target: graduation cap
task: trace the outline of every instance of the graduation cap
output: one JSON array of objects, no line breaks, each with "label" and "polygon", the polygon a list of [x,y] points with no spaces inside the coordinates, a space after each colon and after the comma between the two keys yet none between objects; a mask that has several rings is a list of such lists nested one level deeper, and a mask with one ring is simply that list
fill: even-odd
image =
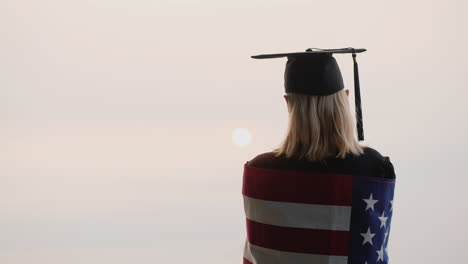
[{"label": "graduation cap", "polygon": [[360,53],[366,51],[366,49],[357,49],[349,47],[338,49],[327,49],[309,48],[304,52],[281,53],[256,55],[250,57],[256,59],[262,59],[287,57],[286,68],[284,74],[284,80],[285,92],[290,93],[296,93],[312,95],[329,95],[338,92],[344,88],[343,79],[338,65],[335,59],[332,55],[334,53],[351,53],[353,58],[354,66],[354,85],[355,103],[358,138],[360,140],[364,140],[361,103],[358,67],[356,59],[356,53]]}]

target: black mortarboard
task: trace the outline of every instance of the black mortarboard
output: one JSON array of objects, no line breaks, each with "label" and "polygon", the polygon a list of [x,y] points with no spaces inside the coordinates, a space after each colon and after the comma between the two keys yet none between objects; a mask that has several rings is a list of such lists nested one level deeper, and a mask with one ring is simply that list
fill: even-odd
[{"label": "black mortarboard", "polygon": [[284,74],[284,80],[285,92],[290,93],[298,93],[312,95],[329,95],[338,92],[344,88],[343,79],[338,65],[335,59],[332,55],[334,53],[352,53],[354,65],[354,85],[355,103],[358,138],[360,140],[364,140],[360,91],[359,80],[358,67],[356,59],[356,53],[364,52],[367,49],[356,49],[348,47],[339,49],[326,49],[310,48],[303,52],[282,53],[272,54],[267,54],[251,56],[250,58],[261,59],[287,57],[286,68]]}]

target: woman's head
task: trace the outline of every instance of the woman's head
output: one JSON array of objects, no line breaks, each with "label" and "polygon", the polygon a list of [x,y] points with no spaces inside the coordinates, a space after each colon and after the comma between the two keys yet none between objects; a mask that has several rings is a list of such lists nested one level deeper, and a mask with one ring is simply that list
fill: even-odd
[{"label": "woman's head", "polygon": [[343,89],[333,94],[324,96],[317,96],[294,93],[286,93],[285,97],[287,104],[289,115],[289,124],[286,137],[279,147],[272,151],[278,156],[283,155],[289,158],[293,156],[300,158],[304,158],[311,161],[321,160],[328,157],[333,156],[340,158],[344,158],[348,152],[358,155],[363,153],[364,145],[361,145],[355,136],[355,125],[353,116],[349,104],[348,99],[349,89]]}]

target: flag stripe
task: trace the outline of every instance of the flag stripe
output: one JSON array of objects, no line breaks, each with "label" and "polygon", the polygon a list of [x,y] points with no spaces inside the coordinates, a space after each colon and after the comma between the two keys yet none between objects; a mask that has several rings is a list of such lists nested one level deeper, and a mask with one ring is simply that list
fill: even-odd
[{"label": "flag stripe", "polygon": [[248,260],[244,257],[243,260],[243,264],[254,264]]},{"label": "flag stripe", "polygon": [[244,257],[243,260],[243,264],[252,264],[254,263],[250,261]]},{"label": "flag stripe", "polygon": [[243,263],[246,264],[310,264],[347,264],[348,256],[332,256],[316,254],[310,254],[290,252],[286,252],[273,249],[266,248],[252,244],[246,240],[245,243],[244,250]]},{"label": "flag stripe", "polygon": [[329,255],[346,256],[348,255],[349,231],[328,230],[316,229],[285,227],[260,223],[246,218],[247,239],[251,243],[262,247],[291,252]]},{"label": "flag stripe", "polygon": [[275,201],[304,203],[347,206],[351,206],[352,200],[352,175],[344,174],[320,173],[311,172],[283,171],[251,167],[244,164],[244,169],[242,190],[242,194],[259,199]]},{"label": "flag stripe", "polygon": [[268,224],[287,227],[308,228],[331,230],[350,231],[351,206],[321,205],[272,201],[253,198],[243,195],[245,213],[247,218],[260,223]]}]

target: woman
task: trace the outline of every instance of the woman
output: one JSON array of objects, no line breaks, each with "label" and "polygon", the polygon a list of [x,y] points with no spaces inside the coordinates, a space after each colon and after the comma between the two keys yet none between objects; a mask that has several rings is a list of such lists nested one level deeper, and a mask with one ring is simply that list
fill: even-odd
[{"label": "woman", "polygon": [[342,263],[387,263],[389,259],[387,247],[393,210],[393,198],[395,182],[395,171],[389,157],[381,155],[377,150],[359,143],[356,138],[353,118],[348,100],[349,90],[344,88],[338,66],[331,53],[298,57],[298,52],[288,57],[285,74],[286,101],[289,114],[289,125],[286,137],[279,147],[270,152],[260,154],[244,164],[244,170],[242,191],[246,218],[247,237],[245,241],[243,256],[243,263],[263,264]]}]

